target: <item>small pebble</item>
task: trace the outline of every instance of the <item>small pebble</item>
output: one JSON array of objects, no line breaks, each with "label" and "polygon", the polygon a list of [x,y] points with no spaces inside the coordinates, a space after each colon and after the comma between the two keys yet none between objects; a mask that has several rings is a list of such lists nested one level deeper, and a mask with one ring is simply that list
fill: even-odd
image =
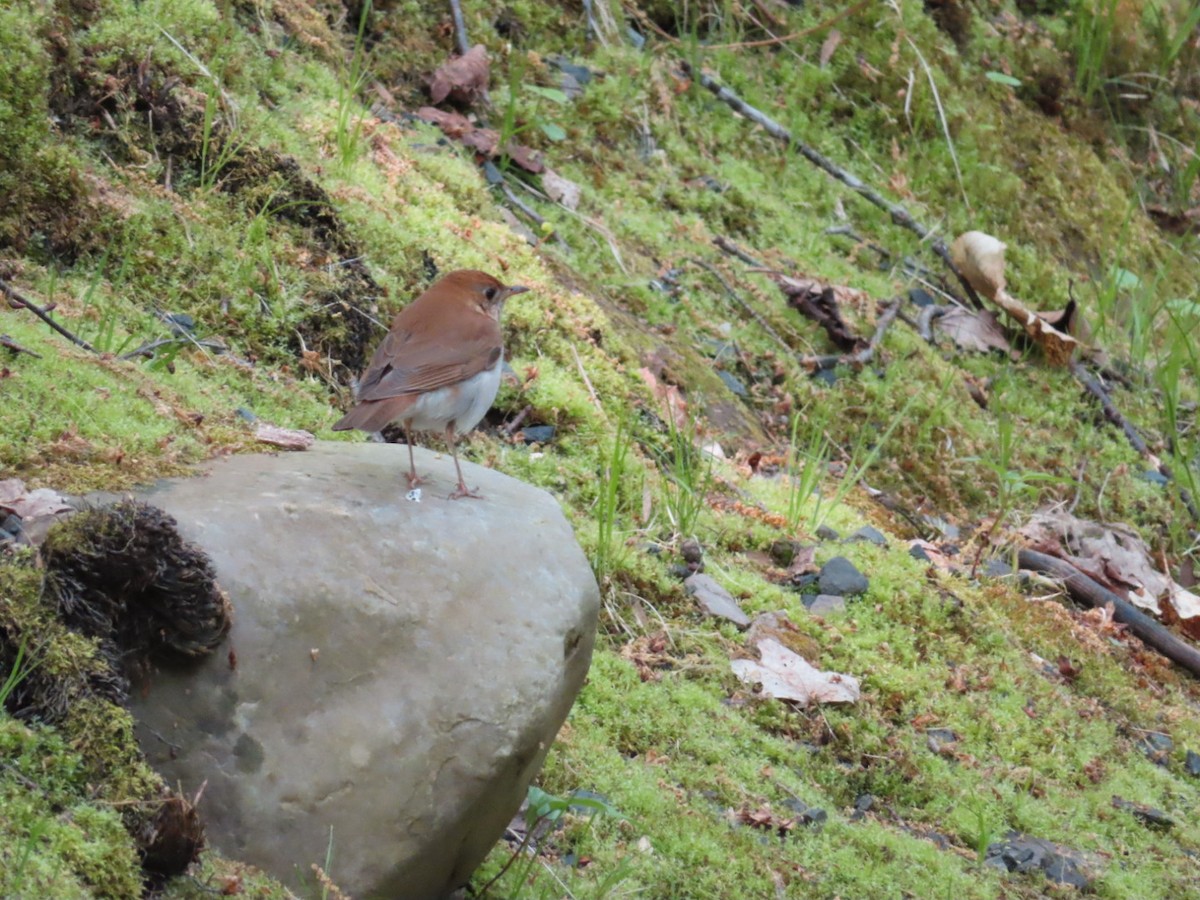
[{"label": "small pebble", "polygon": [[848,559],[839,556],[828,561],[820,570],[819,581],[820,593],[825,594],[833,594],[843,596],[863,594],[869,589],[869,579],[858,570]]}]

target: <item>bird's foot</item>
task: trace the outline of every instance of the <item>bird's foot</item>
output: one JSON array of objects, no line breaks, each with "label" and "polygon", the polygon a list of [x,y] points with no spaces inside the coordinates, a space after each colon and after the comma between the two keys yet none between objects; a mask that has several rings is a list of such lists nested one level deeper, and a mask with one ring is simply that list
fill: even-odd
[{"label": "bird's foot", "polygon": [[407,476],[407,482],[410,490],[415,489],[421,485],[426,483],[427,479],[417,475],[415,472],[410,472]]},{"label": "bird's foot", "polygon": [[449,499],[453,500],[464,499],[475,499],[480,500],[484,499],[482,494],[479,493],[478,489],[469,489],[464,482],[460,482],[454,492],[449,495]]}]

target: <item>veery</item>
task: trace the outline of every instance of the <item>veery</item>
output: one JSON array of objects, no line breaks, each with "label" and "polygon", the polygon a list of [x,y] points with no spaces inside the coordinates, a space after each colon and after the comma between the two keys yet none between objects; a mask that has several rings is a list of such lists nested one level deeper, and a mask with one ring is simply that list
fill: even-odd
[{"label": "veery", "polygon": [[389,331],[377,348],[360,381],[357,403],[333,428],[337,430],[359,429],[374,433],[393,421],[400,424],[405,432],[410,458],[409,487],[414,488],[422,481],[415,472],[412,431],[443,431],[454,459],[459,484],[451,499],[480,496],[466,487],[456,449],[457,437],[472,430],[489,410],[499,389],[503,357],[500,315],[505,299],[528,290],[525,286],[507,286],[483,271],[457,270],[442,277],[395,317]]}]

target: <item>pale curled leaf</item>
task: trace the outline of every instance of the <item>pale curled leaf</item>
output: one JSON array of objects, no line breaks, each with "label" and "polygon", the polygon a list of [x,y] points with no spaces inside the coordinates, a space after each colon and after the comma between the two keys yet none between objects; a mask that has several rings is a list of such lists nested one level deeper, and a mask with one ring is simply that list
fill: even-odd
[{"label": "pale curled leaf", "polygon": [[548,168],[542,173],[542,185],[547,194],[551,199],[569,209],[574,210],[578,207],[581,195],[581,190],[579,185],[563,177],[553,170]]},{"label": "pale curled leaf", "polygon": [[992,236],[978,231],[969,231],[959,236],[951,246],[951,257],[955,265],[975,291],[989,299],[994,299],[997,293],[1003,290],[1006,284],[1004,274],[1006,245]]},{"label": "pale curled leaf", "polygon": [[1006,292],[1004,251],[1007,245],[990,235],[976,230],[961,234],[954,242],[950,250],[952,261],[974,290],[996,303],[1004,312],[1020,324],[1027,334],[1042,350],[1047,360],[1053,365],[1067,365],[1079,343],[1075,338],[1057,328],[1043,316],[1029,310],[1018,300]]},{"label": "pale curled leaf", "polygon": [[960,308],[955,308],[934,320],[934,329],[948,337],[960,349],[977,352],[987,352],[991,350],[998,350],[1005,353],[1011,353],[1012,349],[994,313],[987,311],[975,312]]},{"label": "pale curled leaf", "polygon": [[765,637],[757,642],[761,660],[737,659],[731,661],[732,670],[744,683],[761,683],[763,696],[793,701],[804,707],[811,703],[841,703],[858,701],[860,694],[859,681],[852,676],[831,672],[822,672],[772,638]]}]

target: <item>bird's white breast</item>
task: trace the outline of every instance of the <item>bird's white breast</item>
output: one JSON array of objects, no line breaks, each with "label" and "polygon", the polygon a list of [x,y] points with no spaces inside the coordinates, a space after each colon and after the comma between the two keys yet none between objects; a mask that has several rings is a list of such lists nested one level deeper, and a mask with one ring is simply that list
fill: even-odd
[{"label": "bird's white breast", "polygon": [[494,367],[479,373],[458,384],[423,393],[409,409],[403,418],[408,420],[412,429],[419,431],[442,431],[453,420],[456,434],[465,434],[475,427],[491,407],[499,388],[503,363],[502,357]]}]

